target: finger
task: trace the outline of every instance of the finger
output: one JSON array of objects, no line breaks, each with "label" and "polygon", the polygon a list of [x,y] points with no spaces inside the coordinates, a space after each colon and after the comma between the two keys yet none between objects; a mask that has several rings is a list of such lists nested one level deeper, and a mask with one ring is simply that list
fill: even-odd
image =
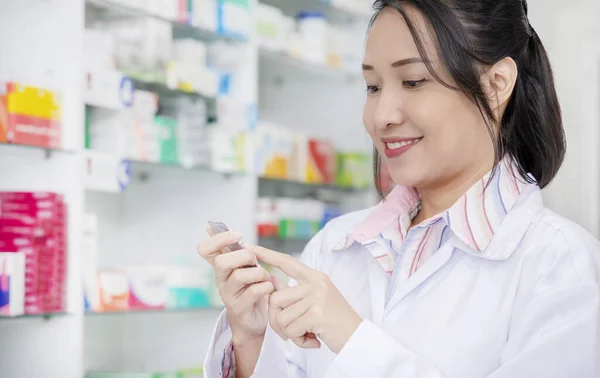
[{"label": "finger", "polygon": [[279,312],[276,317],[276,321],[281,330],[285,330],[294,322],[306,314],[311,305],[311,303],[305,298],[293,304]]},{"label": "finger", "polygon": [[308,281],[315,277],[318,272],[307,266],[289,255],[277,252],[258,246],[247,246],[247,248],[255,254],[260,261],[278,268],[285,273],[285,274],[301,283]]},{"label": "finger", "polygon": [[250,266],[255,266],[257,263],[254,254],[246,250],[241,250],[219,255],[214,258],[213,264],[215,271],[215,277],[217,281],[227,281],[234,270]]},{"label": "finger", "polygon": [[200,255],[208,261],[212,263],[212,261],[216,256],[221,254],[223,249],[230,245],[237,243],[241,240],[242,234],[238,232],[230,231],[229,232],[221,233],[215,235],[201,242],[197,246],[197,250]]},{"label": "finger", "polygon": [[278,315],[282,312],[282,309],[278,307],[274,306],[269,306],[268,308],[269,322],[270,325],[273,330],[285,341],[289,340],[288,339],[287,335],[285,333],[279,325],[277,319]]},{"label": "finger", "polygon": [[302,337],[311,331],[312,323],[310,318],[306,313],[300,317],[287,326],[283,331],[293,340]]},{"label": "finger", "polygon": [[289,288],[289,286],[280,278],[276,275],[272,275],[271,277],[271,281],[274,285],[276,291],[280,291]]},{"label": "finger", "polygon": [[250,308],[255,305],[257,301],[267,295],[271,294],[274,290],[272,283],[268,281],[259,283],[253,284],[244,289],[238,297],[236,301],[237,307],[244,310]]},{"label": "finger", "polygon": [[269,281],[270,275],[264,268],[258,266],[253,268],[245,268],[237,269],[233,270],[226,282],[226,287],[228,292],[234,295],[238,295],[246,286],[253,284],[262,282]]},{"label": "finger", "polygon": [[270,296],[269,301],[269,305],[274,307],[278,307],[284,309],[297,302],[311,295],[313,289],[308,285],[301,285],[277,291]]},{"label": "finger", "polygon": [[304,349],[319,349],[321,346],[321,344],[317,337],[317,336],[312,333],[308,333],[304,335],[304,336],[293,339],[292,340],[296,345]]}]

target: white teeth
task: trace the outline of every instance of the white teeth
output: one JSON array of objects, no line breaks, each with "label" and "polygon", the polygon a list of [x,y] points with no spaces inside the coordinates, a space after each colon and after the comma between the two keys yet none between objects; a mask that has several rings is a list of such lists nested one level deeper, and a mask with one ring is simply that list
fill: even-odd
[{"label": "white teeth", "polygon": [[390,143],[386,143],[387,148],[391,150],[400,148],[405,146],[414,144],[420,141],[423,138],[420,138],[416,139],[405,141]]}]

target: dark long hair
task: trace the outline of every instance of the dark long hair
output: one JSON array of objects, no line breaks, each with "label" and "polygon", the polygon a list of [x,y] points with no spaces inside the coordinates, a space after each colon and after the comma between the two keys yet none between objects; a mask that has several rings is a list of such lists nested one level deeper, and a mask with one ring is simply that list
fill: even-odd
[{"label": "dark long hair", "polygon": [[[555,89],[552,70],[547,53],[539,37],[528,21],[527,0],[377,0],[372,7],[376,12],[371,20],[371,26],[385,7],[392,7],[400,13],[406,22],[425,64],[435,79],[445,86],[464,93],[479,109],[486,124],[494,145],[495,158],[494,167],[508,152],[516,162],[520,176],[527,182],[535,182],[542,188],[548,185],[556,175],[564,159],[566,145],[560,107]],[[479,66],[492,65],[506,57],[510,57],[517,63],[518,77],[510,100],[501,120],[496,121],[480,80]],[[420,11],[429,21],[438,41],[438,54],[456,84],[452,86],[442,81],[426,57],[426,52],[418,31],[404,9],[405,5],[411,5]],[[384,197],[381,185],[381,158],[375,149],[374,154],[375,185],[380,195]]]}]

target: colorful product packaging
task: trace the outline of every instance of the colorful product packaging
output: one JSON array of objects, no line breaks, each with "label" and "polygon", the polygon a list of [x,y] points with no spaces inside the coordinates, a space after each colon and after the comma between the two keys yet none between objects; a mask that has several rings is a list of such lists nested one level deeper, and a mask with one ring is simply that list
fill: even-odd
[{"label": "colorful product packaging", "polygon": [[177,121],[171,118],[162,116],[156,116],[154,119],[154,123],[158,130],[158,146],[160,157],[159,159],[160,163],[169,164],[177,164],[179,159]]},{"label": "colorful product packaging", "polygon": [[262,177],[288,180],[292,178],[292,164],[295,152],[294,134],[290,131],[272,124],[262,122],[257,128],[254,134],[255,142],[255,166],[257,174]]},{"label": "colorful product packaging", "polygon": [[218,23],[217,32],[220,34],[235,38],[244,39],[248,37],[252,23],[252,20],[248,0],[218,0],[217,5],[217,15]]},{"label": "colorful product packaging", "polygon": [[281,239],[290,239],[307,240],[311,238],[320,230],[325,209],[324,203],[315,200],[288,198],[278,198],[276,207],[279,219],[278,236]]},{"label": "colorful product packaging", "polygon": [[256,206],[256,216],[258,236],[261,237],[277,237],[279,226],[279,219],[277,211],[276,200],[272,198],[258,198]]},{"label": "colorful product packaging", "polygon": [[208,145],[205,144],[206,150],[206,160],[213,171],[230,173],[243,172],[247,170],[246,147],[247,149],[246,132],[227,130],[221,127],[212,125],[208,130]]},{"label": "colorful product packaging", "polygon": [[128,308],[131,310],[157,310],[166,308],[167,298],[167,270],[160,267],[137,267],[127,269],[127,277],[129,285],[129,293]]},{"label": "colorful product packaging", "polygon": [[302,135],[296,135],[296,153],[294,159],[296,163],[293,178],[298,181],[315,184],[331,184],[335,183],[335,175],[336,155],[334,147],[331,142],[312,138],[308,138]]},{"label": "colorful product packaging", "polygon": [[61,102],[57,93],[49,90],[13,82],[0,83],[0,141],[12,143],[29,145],[50,148],[61,148]]},{"label": "colorful product packaging", "polygon": [[99,305],[95,308],[89,310],[99,312],[149,311],[155,310],[176,309],[205,308],[211,307],[214,286],[210,266],[203,268],[195,266],[183,265],[172,266],[166,265],[141,266],[101,271],[97,273],[97,294]]},{"label": "colorful product packaging", "polygon": [[25,256],[23,252],[17,253],[0,253],[0,317],[5,316],[13,317],[25,314],[24,313],[25,285]]},{"label": "colorful product packaging", "polygon": [[98,69],[93,71],[87,71],[86,76],[84,96],[85,104],[103,108],[116,110],[128,108],[132,106],[135,86],[132,80],[116,70],[102,69]]},{"label": "colorful product packaging", "polygon": [[361,189],[370,187],[372,183],[372,159],[369,155],[361,153],[355,153],[337,152],[337,175],[336,180],[338,185],[342,187],[357,188]]},{"label": "colorful product packaging", "polygon": [[326,203],[316,200],[289,198],[259,198],[257,202],[257,218],[258,236],[262,238],[269,238],[276,237],[280,239],[307,240],[315,236],[317,232],[323,228],[329,221],[341,215],[341,210],[338,206],[325,204]]},{"label": "colorful product packaging", "polygon": [[66,206],[62,197],[54,193],[2,192],[0,196],[0,250],[7,252],[24,254],[25,263],[24,292],[25,314],[38,314],[60,312],[64,311],[66,307],[67,251],[67,217]]},{"label": "colorful product packaging", "polygon": [[116,312],[127,311],[129,308],[129,285],[126,273],[119,270],[111,270],[109,271],[102,271],[98,273],[98,281],[99,312]]},{"label": "colorful product packaging", "polygon": [[167,280],[168,291],[167,296],[167,307],[176,309],[187,308],[206,308],[211,306],[211,289],[213,285],[209,271],[201,271],[197,268],[184,266],[170,267]]}]

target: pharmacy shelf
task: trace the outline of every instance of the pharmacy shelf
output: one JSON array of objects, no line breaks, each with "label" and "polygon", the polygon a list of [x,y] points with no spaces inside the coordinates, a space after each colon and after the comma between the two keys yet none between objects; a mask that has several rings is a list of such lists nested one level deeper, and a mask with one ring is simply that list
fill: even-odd
[{"label": "pharmacy shelf", "polygon": [[[261,0],[261,2],[270,5],[280,8],[288,16],[294,17],[301,12],[309,10],[322,12],[326,16],[328,20],[337,23],[350,23],[358,21],[367,20],[371,15],[370,8],[368,5],[359,9],[351,6],[345,7],[341,7],[335,4],[330,0],[305,0],[301,1],[293,0]],[[364,0],[368,3],[372,3],[372,1]]]},{"label": "pharmacy shelf", "polygon": [[[321,79],[343,81],[353,83],[362,79],[360,73],[347,72],[337,68],[323,64],[319,64],[313,63],[294,57],[283,51],[273,51],[262,47],[259,54],[261,61],[261,74],[270,75],[273,73],[288,77],[288,76],[301,78],[309,75]],[[296,73],[300,75],[293,75],[289,72]]]},{"label": "pharmacy shelf", "polygon": [[222,307],[199,307],[195,308],[175,308],[161,309],[139,310],[109,311],[111,312],[86,312],[84,316],[88,317],[118,316],[139,315],[145,315],[168,314],[188,313],[193,312],[222,312],[224,308]]},{"label": "pharmacy shelf", "polygon": [[43,157],[47,159],[51,158],[53,154],[75,154],[77,151],[58,148],[53,148],[38,146],[21,144],[17,144],[0,142],[0,151],[5,150],[9,151],[13,150],[26,153],[30,153],[39,154]]},{"label": "pharmacy shelf", "polygon": [[85,0],[86,8],[86,20],[124,18],[152,18],[173,25],[175,35],[179,37],[185,37],[205,41],[223,40],[237,42],[245,42],[245,40],[235,37],[219,34],[213,31],[203,29],[195,26],[142,10],[120,4],[115,1],[105,0]]},{"label": "pharmacy shelf", "polygon": [[143,180],[147,178],[147,176],[153,173],[157,173],[161,170],[171,170],[196,171],[225,176],[241,176],[246,174],[246,172],[237,172],[219,171],[205,165],[199,165],[191,167],[186,167],[180,164],[159,163],[135,160],[127,160],[131,165],[131,170],[133,175],[137,175]]},{"label": "pharmacy shelf", "polygon": [[183,175],[190,178],[206,180],[244,177],[247,172],[219,171],[205,165],[199,165],[187,167],[177,163],[163,163],[135,160],[122,157],[109,153],[105,153],[93,150],[86,150],[85,157],[88,165],[92,167],[84,189],[89,192],[100,192],[118,194],[125,192],[132,182],[146,183],[174,175],[179,178]]},{"label": "pharmacy shelf", "polygon": [[31,314],[33,315],[28,314],[17,316],[12,317],[4,316],[0,316],[0,322],[5,321],[22,321],[40,319],[46,320],[50,320],[54,318],[70,316],[73,314],[67,313],[60,313],[37,314]]},{"label": "pharmacy shelf", "polygon": [[352,193],[363,193],[373,189],[371,188],[364,188],[346,187],[333,184],[324,184],[308,183],[297,181],[274,178],[260,177],[259,180],[259,185],[265,186],[276,187],[283,189],[290,188],[288,189],[309,190],[317,190],[341,192]]},{"label": "pharmacy shelf", "polygon": [[311,239],[313,237],[307,238],[284,238],[276,236],[272,236],[274,237],[259,237],[259,241],[269,242],[271,243],[275,242],[280,243],[308,243]]},{"label": "pharmacy shelf", "polygon": [[145,373],[138,373],[132,372],[122,373],[111,371],[91,371],[86,373],[85,378],[171,378],[175,377],[180,378],[199,378],[203,377],[203,371],[202,367],[197,369],[192,369],[182,370],[175,372],[167,373],[163,372]]},{"label": "pharmacy shelf", "polygon": [[185,95],[186,96],[199,97],[208,103],[208,104],[216,102],[216,97],[206,95],[196,91],[179,88],[173,88],[168,85],[166,75],[151,73],[124,72],[125,75],[132,79],[137,89],[149,90],[158,94],[159,98],[165,96],[169,97]]},{"label": "pharmacy shelf", "polygon": [[258,244],[263,247],[283,253],[292,254],[298,254],[302,252],[310,240],[311,239],[293,239],[289,238],[269,237],[258,237]]}]

